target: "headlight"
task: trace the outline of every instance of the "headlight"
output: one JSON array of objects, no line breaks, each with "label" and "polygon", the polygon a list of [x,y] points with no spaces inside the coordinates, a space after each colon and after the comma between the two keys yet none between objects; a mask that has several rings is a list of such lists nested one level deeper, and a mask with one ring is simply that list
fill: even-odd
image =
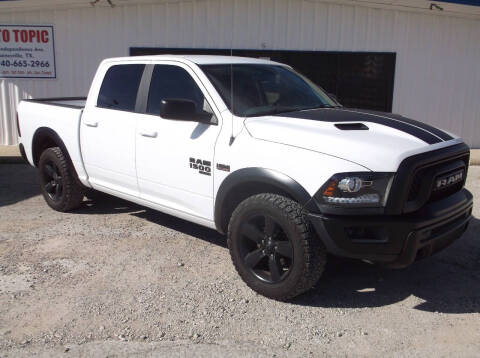
[{"label": "headlight", "polygon": [[334,206],[351,207],[383,207],[386,203],[394,173],[378,173],[360,172],[358,173],[340,173],[333,176],[324,184],[316,195],[316,197],[321,203]]}]

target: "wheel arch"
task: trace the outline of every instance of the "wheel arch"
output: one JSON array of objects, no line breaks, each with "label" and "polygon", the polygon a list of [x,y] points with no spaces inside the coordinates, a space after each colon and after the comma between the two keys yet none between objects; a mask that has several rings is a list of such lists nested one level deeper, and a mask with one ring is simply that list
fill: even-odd
[{"label": "wheel arch", "polygon": [[226,233],[230,217],[233,212],[240,202],[253,195],[267,192],[282,195],[296,201],[310,211],[316,211],[316,207],[312,201],[312,197],[305,189],[302,185],[287,175],[271,169],[253,167],[240,169],[232,173],[224,180],[220,186],[215,199],[214,219],[217,230],[222,233]]},{"label": "wheel arch", "polygon": [[53,129],[46,127],[39,127],[35,132],[33,136],[32,143],[32,157],[33,163],[37,168],[41,154],[47,149],[53,147],[59,147],[67,158],[68,161],[72,168],[73,168],[70,156],[63,141],[57,133]]},{"label": "wheel arch", "polygon": [[35,132],[33,136],[32,143],[32,160],[35,167],[38,167],[39,160],[41,155],[46,149],[54,147],[59,147],[65,156],[70,169],[75,179],[80,186],[84,188],[84,185],[79,181],[78,174],[72,161],[68,151],[63,141],[57,133],[53,129],[46,127],[39,127]]}]

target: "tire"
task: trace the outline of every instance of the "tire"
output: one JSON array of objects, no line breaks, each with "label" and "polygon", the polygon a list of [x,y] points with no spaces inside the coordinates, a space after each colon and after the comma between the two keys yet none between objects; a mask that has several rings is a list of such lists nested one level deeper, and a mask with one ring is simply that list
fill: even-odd
[{"label": "tire", "polygon": [[68,162],[65,156],[59,147],[47,148],[41,155],[38,164],[41,189],[42,195],[49,206],[56,211],[65,212],[78,208],[82,202],[84,194],[81,186],[78,182],[73,171]]},{"label": "tire", "polygon": [[297,202],[279,195],[266,193],[250,197],[240,203],[233,213],[228,228],[228,245],[233,263],[240,276],[249,287],[260,294],[269,298],[282,301],[290,299],[307,291],[314,286],[322,274],[326,263],[326,250],[319,238],[313,235],[305,212]]}]

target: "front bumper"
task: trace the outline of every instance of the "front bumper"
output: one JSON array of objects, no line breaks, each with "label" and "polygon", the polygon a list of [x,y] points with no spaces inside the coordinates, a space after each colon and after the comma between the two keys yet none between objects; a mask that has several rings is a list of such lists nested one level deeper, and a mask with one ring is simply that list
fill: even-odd
[{"label": "front bumper", "polygon": [[446,198],[427,204],[421,209],[414,213],[399,215],[354,216],[309,214],[309,218],[319,236],[327,247],[327,251],[335,255],[345,257],[363,259],[384,264],[391,267],[406,267],[417,259],[430,255],[446,247],[460,237],[466,229],[472,214],[473,196],[467,189],[462,190]]}]

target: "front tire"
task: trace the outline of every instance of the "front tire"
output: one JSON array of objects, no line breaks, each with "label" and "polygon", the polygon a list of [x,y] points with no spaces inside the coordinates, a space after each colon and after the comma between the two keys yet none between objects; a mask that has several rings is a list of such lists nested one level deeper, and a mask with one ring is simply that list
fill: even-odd
[{"label": "front tire", "polygon": [[45,150],[40,157],[38,167],[42,194],[48,205],[56,211],[65,212],[78,208],[82,202],[84,194],[82,188],[76,179],[74,172],[70,166],[64,154],[59,147],[53,147]]},{"label": "front tire", "polygon": [[312,232],[304,211],[300,205],[292,200],[277,194],[260,194],[248,198],[240,203],[232,215],[228,230],[228,245],[233,263],[240,276],[250,288],[262,295],[277,300],[288,300],[312,288],[321,276],[326,262],[326,251],[322,243]]}]

